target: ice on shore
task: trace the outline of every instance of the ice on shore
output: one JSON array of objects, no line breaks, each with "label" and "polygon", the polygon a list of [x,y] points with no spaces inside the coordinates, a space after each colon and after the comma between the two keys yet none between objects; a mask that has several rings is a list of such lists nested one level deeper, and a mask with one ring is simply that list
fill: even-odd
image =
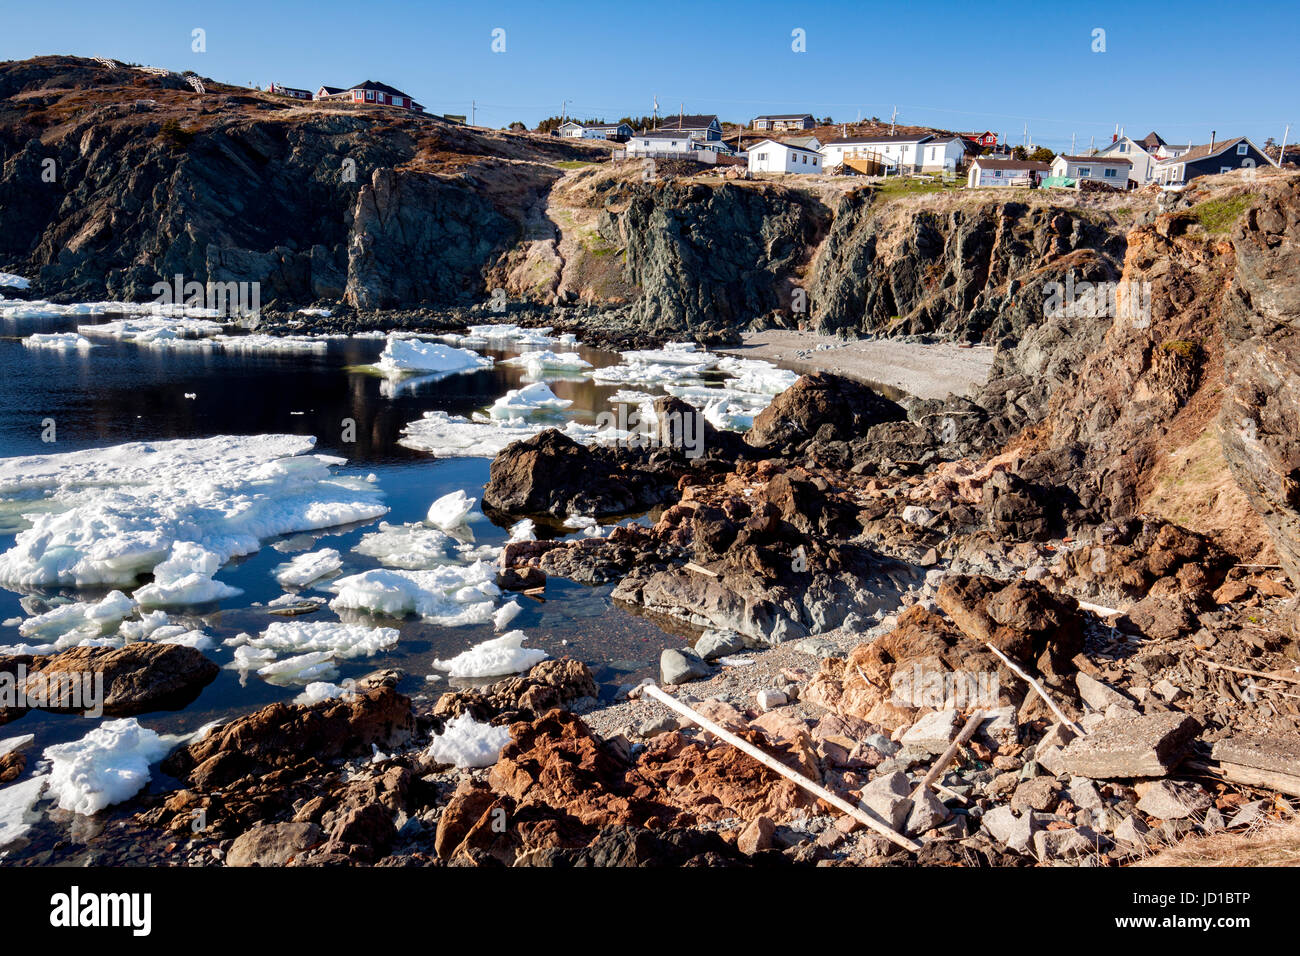
[{"label": "ice on shore", "polygon": [[160,610],[142,613],[139,620],[122,622],[118,630],[118,636],[127,642],[146,639],[162,628],[168,626],[169,618],[167,612]]},{"label": "ice on shore", "polygon": [[331,547],[318,551],[297,555],[288,562],[278,565],[272,572],[277,582],[283,587],[303,587],[342,568],[343,562],[339,552]]},{"label": "ice on shore", "polygon": [[543,348],[556,343],[556,339],[550,335],[551,327],[542,327],[527,329],[511,323],[473,325],[468,327],[468,335],[449,334],[439,337],[444,341],[457,345],[473,347],[509,348]]},{"label": "ice on shore", "polygon": [[[29,528],[18,532],[12,548],[0,555],[0,583],[25,587],[129,585],[170,557],[177,542],[216,554],[219,564],[259,549],[264,539],[373,519],[387,512],[378,488],[365,480],[335,476],[331,470],[345,459],[309,454],[316,440],[308,436],[261,435],[135,443],[69,453],[0,459],[0,498],[34,499]],[[144,592],[151,603],[167,589],[160,585]]]},{"label": "ice on shore", "polygon": [[27,336],[21,341],[25,347],[67,351],[86,350],[93,348],[94,344],[88,339],[76,333],[38,333]]},{"label": "ice on shore", "polygon": [[385,522],[380,524],[377,531],[365,534],[354,549],[357,553],[373,557],[385,566],[410,570],[428,569],[456,562],[456,540],[441,530],[420,525],[393,525]]},{"label": "ice on shore", "polygon": [[521,647],[527,637],[523,630],[515,630],[477,645],[448,660],[435,660],[431,665],[436,669],[446,671],[450,677],[475,678],[502,676],[524,672],[549,656],[541,649]]},{"label": "ice on shore", "polygon": [[800,376],[795,372],[781,368],[765,360],[740,358],[732,356],[725,356],[717,363],[717,369],[731,376],[727,384],[730,388],[743,392],[774,396],[794,385]]},{"label": "ice on shore", "polygon": [[703,373],[708,370],[708,364],[646,363],[634,362],[594,369],[590,374],[592,378],[597,384],[608,385],[630,385],[653,386],[702,380]]},{"label": "ice on shore", "polygon": [[192,630],[180,625],[173,625],[158,629],[152,636],[154,641],[159,644],[182,646],[202,651],[213,648],[216,644],[215,639],[200,630]]},{"label": "ice on shore", "polygon": [[467,712],[447,722],[443,733],[435,737],[426,752],[427,756],[441,764],[452,764],[461,769],[491,767],[498,760],[501,750],[510,740],[509,728],[478,722]]},{"label": "ice on shore", "polygon": [[134,717],[103,722],[79,740],[47,747],[42,755],[51,762],[48,784],[50,795],[56,798],[60,809],[90,816],[108,806],[129,799],[142,789],[150,779],[149,766],[163,758],[170,749],[170,744],[152,730],[142,727]]},{"label": "ice on shore", "polygon": [[223,324],[208,317],[191,317],[197,312],[205,315],[210,312],[217,315],[216,310],[192,310],[186,313],[155,315],[144,315],[111,321],[106,323],[80,325],[77,330],[81,335],[89,337],[105,337],[130,342],[141,345],[164,346],[188,340],[202,340],[220,334],[224,328]]},{"label": "ice on shore", "polygon": [[133,597],[142,607],[165,607],[210,603],[241,594],[241,590],[215,580],[214,576],[223,563],[221,556],[191,541],[178,541],[173,544],[169,557],[153,568],[154,581],[136,590]]},{"label": "ice on shore", "polygon": [[51,642],[58,641],[75,643],[81,639],[99,637],[117,630],[120,623],[133,612],[137,603],[122,592],[115,590],[98,602],[79,602],[60,605],[42,614],[23,621],[18,628],[20,636]]},{"label": "ice on shore", "polygon": [[293,699],[293,703],[301,705],[310,705],[343,696],[348,693],[348,688],[332,683],[324,681],[316,681],[307,684],[299,695]]},{"label": "ice on shore", "polygon": [[253,353],[293,353],[310,352],[319,353],[327,351],[329,342],[327,337],[304,336],[300,335],[278,336],[259,333],[253,333],[244,335],[219,335],[212,341],[226,352]]},{"label": "ice on shore", "polygon": [[381,627],[375,628],[329,621],[308,622],[296,621],[278,621],[270,624],[260,636],[250,638],[245,647],[271,651],[277,654],[288,653],[327,652],[332,656],[346,659],[372,656],[397,644],[400,634],[395,628]]},{"label": "ice on shore", "polygon": [[399,444],[405,447],[443,457],[494,457],[513,442],[530,438],[554,426],[576,442],[585,443],[595,440],[597,427],[568,422],[561,426],[542,422],[529,422],[520,418],[506,419],[474,420],[440,411],[424,412],[424,417],[405,426]]},{"label": "ice on shore", "polygon": [[535,530],[535,523],[532,519],[524,518],[512,524],[508,530],[508,543],[514,543],[537,540]]},{"label": "ice on shore", "polygon": [[10,288],[25,289],[30,288],[30,280],[12,273],[0,271],[0,287]]},{"label": "ice on shore", "polygon": [[426,521],[443,531],[450,531],[464,524],[470,512],[477,502],[477,498],[467,496],[463,490],[456,490],[439,498],[432,503],[426,515]]},{"label": "ice on shore", "polygon": [[545,383],[539,382],[510,390],[490,407],[489,416],[495,419],[506,419],[523,418],[541,413],[557,412],[567,408],[573,404],[571,400],[559,398]]},{"label": "ice on shore", "polygon": [[36,817],[32,810],[41,799],[50,775],[38,775],[22,782],[0,787],[0,848],[23,838],[29,831]]},{"label": "ice on shore", "polygon": [[495,582],[495,570],[485,562],[479,561],[467,566],[450,565],[426,570],[403,570],[375,569],[340,579],[328,587],[337,595],[329,604],[335,610],[352,610],[395,617],[417,615],[428,622],[448,626],[486,623],[491,620],[500,591]]}]

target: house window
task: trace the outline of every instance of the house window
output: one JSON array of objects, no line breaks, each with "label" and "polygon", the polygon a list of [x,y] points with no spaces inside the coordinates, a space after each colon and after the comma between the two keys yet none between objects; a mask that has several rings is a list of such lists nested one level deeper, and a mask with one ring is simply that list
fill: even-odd
[{"label": "house window", "polygon": [[758,161],[763,162],[767,160],[767,153],[759,153],[757,157]]},{"label": "house window", "polygon": [[1118,147],[1117,152],[1124,153],[1128,152],[1128,144],[1121,142]]},{"label": "house window", "polygon": [[1219,172],[1220,174],[1227,173],[1231,172],[1233,168],[1226,166],[1221,166]]},{"label": "house window", "polygon": [[808,160],[808,158],[806,155],[802,157],[803,164],[807,164]]},{"label": "house window", "polygon": [[1242,143],[1237,145],[1236,152],[1237,156],[1243,156],[1247,155],[1248,151],[1248,147],[1246,143]]},{"label": "house window", "polygon": [[1004,170],[999,169],[994,171],[994,178],[1001,178]]},{"label": "house window", "polygon": [[1114,168],[1106,168],[1104,171],[1104,178],[1116,178],[1118,170]]},{"label": "house window", "polygon": [[1080,167],[1078,173],[1078,178],[1090,178],[1090,167]]}]

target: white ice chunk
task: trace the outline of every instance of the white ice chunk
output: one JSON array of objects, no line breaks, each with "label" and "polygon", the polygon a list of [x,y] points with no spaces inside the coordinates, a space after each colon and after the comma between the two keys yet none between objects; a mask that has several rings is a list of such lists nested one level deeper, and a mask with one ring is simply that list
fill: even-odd
[{"label": "white ice chunk", "polygon": [[522,612],[523,608],[518,602],[513,600],[509,603],[504,605],[495,612],[492,619],[494,628],[499,631],[503,630]]},{"label": "white ice chunk", "polygon": [[37,333],[26,337],[22,340],[25,347],[68,351],[87,350],[94,347],[94,343],[77,333]]},{"label": "white ice chunk", "polygon": [[0,271],[0,287],[24,289],[30,288],[30,280],[12,273],[4,272]]},{"label": "white ice chunk", "polygon": [[470,350],[456,348],[443,344],[390,335],[375,367],[386,375],[396,375],[442,373],[450,374],[472,371],[493,366],[493,359],[478,354]]},{"label": "white ice chunk", "polygon": [[451,563],[456,560],[457,541],[442,531],[420,525],[392,525],[383,521],[377,531],[365,535],[354,549],[358,553],[373,557],[386,566],[412,570],[427,569]]},{"label": "white ice chunk", "polygon": [[503,360],[502,364],[522,367],[530,378],[541,378],[547,373],[568,373],[579,372],[592,368],[592,364],[582,358],[577,352],[557,353],[550,350],[539,350],[525,353],[515,357]]},{"label": "white ice chunk", "polygon": [[535,530],[535,523],[532,519],[524,518],[512,525],[508,530],[509,535],[508,543],[514,543],[537,540]]},{"label": "white ice chunk", "polygon": [[103,722],[80,740],[47,747],[43,756],[52,763],[48,781],[50,794],[56,798],[61,809],[90,816],[108,806],[130,798],[145,786],[150,778],[149,765],[163,758],[170,748],[156,732],[141,726],[134,717]]},{"label": "white ice chunk", "polygon": [[343,658],[369,657],[398,643],[399,633],[395,628],[382,627],[378,628],[324,621],[316,622],[278,621],[273,623],[259,636],[252,638],[246,646],[256,649],[268,649],[277,653],[290,651],[298,653],[325,651],[336,657]]},{"label": "white ice chunk", "polygon": [[463,490],[456,490],[439,498],[430,506],[426,518],[427,522],[444,531],[449,531],[464,524],[468,515],[477,502],[477,498],[467,496]]},{"label": "white ice chunk", "polygon": [[330,469],[344,460],[322,455],[307,455],[316,441],[308,436],[264,435],[135,443],[63,454],[0,459],[0,499],[44,496],[27,516],[32,526],[18,532],[12,547],[0,556],[0,583],[26,587],[128,585],[169,556],[175,542],[192,542],[225,560],[258,550],[263,539],[372,519],[386,513],[378,487],[363,480],[333,476]]},{"label": "white ice chunk", "polygon": [[347,609],[398,617],[415,614],[427,621],[445,626],[488,623],[491,619],[500,591],[495,582],[495,570],[485,562],[479,561],[466,567],[450,565],[426,570],[401,570],[375,569],[335,581],[328,588],[337,595],[329,605],[336,610]]},{"label": "white ice chunk", "polygon": [[478,722],[467,712],[447,722],[443,734],[434,738],[426,753],[431,759],[444,764],[452,764],[461,769],[490,767],[497,762],[501,749],[511,740],[508,728]]},{"label": "white ice chunk", "polygon": [[522,644],[527,638],[523,630],[515,630],[477,645],[448,660],[435,660],[432,665],[437,669],[447,671],[449,676],[473,678],[500,676],[524,672],[548,657],[547,652],[534,648],[523,648]]},{"label": "white ice chunk", "polygon": [[214,580],[213,575],[220,569],[222,562],[221,556],[192,541],[178,541],[173,544],[170,556],[153,568],[154,581],[134,592],[134,598],[143,607],[162,607],[209,603],[240,594],[242,590]]},{"label": "white ice chunk", "polygon": [[340,553],[334,549],[326,548],[319,551],[297,555],[288,562],[277,566],[272,572],[281,587],[303,587],[342,568],[343,562]]},{"label": "white ice chunk", "polygon": [[510,419],[563,410],[573,404],[572,400],[558,398],[546,383],[539,382],[510,390],[493,404],[489,410],[489,416],[498,419]]},{"label": "white ice chunk", "polygon": [[333,683],[322,681],[316,681],[306,685],[302,692],[294,700],[294,704],[310,705],[345,695],[349,691],[344,687]]},{"label": "white ice chunk", "polygon": [[78,640],[84,638],[101,636],[117,629],[119,624],[135,609],[135,602],[123,593],[115,590],[98,602],[81,602],[62,605],[40,615],[23,621],[19,626],[19,634],[24,637],[55,641],[66,637]]},{"label": "white ice chunk", "polygon": [[270,683],[286,685],[304,685],[319,681],[328,681],[337,675],[337,668],[333,661],[331,653],[327,651],[317,651],[303,654],[266,664],[257,670],[257,674]]},{"label": "white ice chunk", "polygon": [[33,808],[41,797],[50,776],[40,775],[21,782],[0,788],[0,848],[24,837],[34,821]]}]

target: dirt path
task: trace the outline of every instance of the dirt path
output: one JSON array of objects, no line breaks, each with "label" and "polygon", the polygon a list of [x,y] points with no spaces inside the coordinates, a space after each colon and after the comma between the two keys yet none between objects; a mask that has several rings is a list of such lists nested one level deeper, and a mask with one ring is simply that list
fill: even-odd
[{"label": "dirt path", "polygon": [[964,348],[954,344],[921,344],[882,340],[848,341],[811,332],[766,331],[743,334],[743,346],[719,350],[740,357],[766,359],[797,372],[824,370],[872,385],[882,385],[922,398],[942,398],[951,393],[964,395],[987,380],[993,357],[993,348],[985,346]]}]

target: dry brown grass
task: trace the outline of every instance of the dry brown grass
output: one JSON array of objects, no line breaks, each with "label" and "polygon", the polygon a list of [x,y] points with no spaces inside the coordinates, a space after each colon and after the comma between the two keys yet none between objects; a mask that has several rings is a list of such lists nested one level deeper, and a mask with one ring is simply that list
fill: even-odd
[{"label": "dry brown grass", "polygon": [[1271,823],[1239,833],[1224,832],[1201,838],[1190,838],[1147,857],[1133,865],[1139,867],[1285,867],[1300,866],[1300,819],[1294,818],[1288,821]]}]

